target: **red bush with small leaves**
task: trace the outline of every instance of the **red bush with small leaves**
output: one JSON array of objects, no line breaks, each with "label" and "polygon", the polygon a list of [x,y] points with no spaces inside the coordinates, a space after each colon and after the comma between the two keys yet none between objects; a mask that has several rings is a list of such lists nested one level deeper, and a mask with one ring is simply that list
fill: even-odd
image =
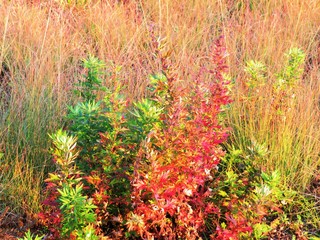
[{"label": "red bush with small leaves", "polygon": [[[207,183],[212,179],[212,174],[224,153],[219,145],[226,140],[228,130],[221,126],[217,117],[222,111],[222,106],[231,103],[223,76],[226,69],[225,60],[226,54],[222,37],[215,42],[212,55],[215,68],[211,70],[202,68],[191,87],[187,89],[169,90],[170,100],[164,120],[165,125],[164,129],[158,129],[151,133],[148,140],[144,144],[140,153],[141,159],[136,166],[135,178],[133,182],[134,188],[132,194],[134,209],[127,223],[130,230],[136,230],[143,239],[196,239],[204,228],[205,220],[209,213],[219,212],[217,208],[206,201],[211,193]],[[210,82],[206,82],[202,76],[209,72],[213,77]],[[167,77],[169,85],[174,86],[174,78]]]}]

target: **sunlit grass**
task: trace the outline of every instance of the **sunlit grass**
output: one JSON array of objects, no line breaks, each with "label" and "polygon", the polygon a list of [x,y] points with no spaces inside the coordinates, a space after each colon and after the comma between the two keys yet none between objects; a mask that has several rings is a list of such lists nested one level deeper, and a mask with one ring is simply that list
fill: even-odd
[{"label": "sunlit grass", "polygon": [[[73,1],[63,1],[63,5],[56,1],[2,1],[0,3],[0,64],[1,68],[0,83],[0,151],[4,153],[1,168],[2,204],[12,206],[16,211],[37,212],[40,207],[40,192],[46,167],[50,166],[51,158],[47,151],[50,144],[48,135],[60,126],[66,111],[66,105],[75,100],[72,93],[73,84],[78,81],[82,72],[80,65],[82,59],[92,54],[106,62],[111,61],[124,67],[118,78],[125,82],[127,95],[134,99],[144,95],[148,74],[159,71],[159,64],[153,55],[150,32],[152,25],[157,36],[164,38],[168,49],[173,49],[170,58],[183,84],[187,84],[190,79],[186,76],[197,71],[193,66],[200,66],[206,63],[211,41],[219,35],[224,34],[229,54],[230,75],[235,83],[233,91],[234,101],[228,115],[227,125],[232,126],[231,143],[244,151],[249,151],[253,147],[265,147],[267,154],[256,163],[260,168],[268,171],[279,169],[283,175],[283,183],[302,191],[306,189],[318,167],[320,146],[318,98],[320,93],[319,76],[319,44],[320,1],[293,0],[271,1],[260,0],[256,1],[213,1],[209,0],[197,1],[156,0],[140,1],[83,1],[83,4],[75,5]],[[296,101],[283,119],[269,107],[273,96],[272,90],[273,82],[272,77],[268,78],[265,86],[244,101],[247,93],[243,86],[247,80],[244,72],[245,62],[252,59],[264,62],[268,67],[268,76],[273,76],[283,65],[283,53],[292,47],[301,47],[305,52],[308,65],[305,74],[296,91]],[[110,83],[106,77],[105,84]]]}]

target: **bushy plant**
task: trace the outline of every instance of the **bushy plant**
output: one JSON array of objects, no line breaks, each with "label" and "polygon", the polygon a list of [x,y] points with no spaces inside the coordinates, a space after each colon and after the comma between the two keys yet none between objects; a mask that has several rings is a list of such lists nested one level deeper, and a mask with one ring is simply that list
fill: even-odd
[{"label": "bushy plant", "polygon": [[23,238],[18,238],[18,240],[39,240],[43,239],[44,236],[38,236],[31,233],[30,228],[25,234]]},{"label": "bushy plant", "polygon": [[83,59],[82,62],[83,62],[83,66],[87,71],[87,73],[83,76],[85,80],[79,81],[80,82],[76,85],[77,89],[77,90],[73,91],[78,95],[80,95],[83,100],[87,102],[93,101],[97,99],[97,95],[99,91],[106,91],[106,87],[103,87],[102,80],[103,82],[102,77],[106,76],[104,71],[106,66],[104,62],[97,58],[91,55],[86,59]]},{"label": "bushy plant", "polygon": [[294,87],[297,83],[301,77],[303,73],[303,68],[301,67],[305,60],[305,54],[303,50],[298,48],[292,48],[285,54],[286,60],[286,61],[282,70],[277,75],[277,81],[275,85],[275,87],[279,89],[279,88],[285,91],[288,91],[288,88]]},{"label": "bushy plant", "polygon": [[208,231],[213,239],[264,239],[277,237],[284,238],[291,237],[299,239],[307,239],[308,234],[307,223],[308,215],[311,214],[314,203],[302,196],[297,192],[282,186],[279,171],[275,171],[269,174],[263,172],[255,166],[254,161],[265,153],[253,150],[249,156],[240,150],[233,149],[226,154],[219,165],[219,170],[216,174],[211,186],[213,193],[209,198],[211,203],[218,207],[219,211],[209,215],[207,222]]},{"label": "bushy plant", "polygon": [[104,115],[105,109],[103,109],[101,105],[103,104],[101,101],[89,100],[90,101],[80,102],[74,107],[70,106],[69,111],[67,118],[70,122],[69,127],[69,131],[73,134],[77,136],[78,140],[78,144],[81,148],[82,155],[92,156],[99,151],[99,141],[100,137],[99,132],[105,132],[111,128],[108,118]]},{"label": "bushy plant", "polygon": [[[128,115],[132,115],[127,108],[127,101],[120,92],[122,88],[120,82],[111,76],[111,80],[115,80],[112,89],[106,89],[102,87],[101,80],[97,80],[104,64],[95,58],[90,57],[84,63],[88,73],[77,92],[82,98],[83,102],[78,103],[75,107],[69,106],[68,122],[67,127],[73,136],[67,137],[65,132],[59,131],[51,136],[56,147],[54,151],[55,161],[62,175],[56,174],[50,174],[47,187],[49,195],[45,203],[50,209],[46,214],[42,214],[45,224],[50,228],[51,221],[56,221],[56,228],[49,229],[57,235],[69,235],[75,231],[74,235],[83,234],[78,230],[87,224],[85,229],[92,232],[91,223],[95,219],[98,224],[95,228],[98,233],[111,229],[115,232],[118,227],[118,232],[113,234],[121,234],[121,223],[124,215],[130,210],[130,177],[132,173],[133,156],[139,145],[138,140],[135,136],[141,136],[138,129],[133,129],[134,123],[128,123]],[[76,139],[80,150],[63,157],[55,157],[62,155],[61,151],[75,151]],[[74,210],[77,206],[77,212],[84,222],[73,222],[75,218]],[[103,91],[105,96],[103,100],[97,101],[97,90]],[[136,114],[143,109],[143,103],[137,103],[137,108],[133,110]],[[133,122],[138,121],[143,125],[144,117],[140,116],[129,121]],[[94,218],[92,212],[95,208]],[[87,199],[91,199],[89,203]]]},{"label": "bushy plant", "polygon": [[92,204],[92,200],[88,200],[88,196],[83,196],[81,177],[82,173],[78,170],[75,164],[75,160],[78,155],[78,151],[76,149],[76,137],[68,136],[65,131],[59,130],[57,133],[50,135],[53,141],[54,146],[51,150],[57,167],[58,168],[56,173],[51,173],[46,181],[48,182],[46,189],[48,196],[44,203],[48,207],[44,212],[39,215],[42,222],[53,233],[52,238],[58,238],[62,237],[82,239],[81,235],[90,236],[90,237],[84,239],[97,239],[94,233],[94,229],[91,224],[95,223],[95,214],[93,210],[97,207]]},{"label": "bushy plant", "polygon": [[[225,82],[222,73],[226,70],[225,61],[225,51],[222,39],[218,39],[215,43],[212,50],[212,59],[215,65],[215,69],[201,69],[201,74],[210,73],[214,76],[210,82],[204,82],[202,76],[195,79],[193,85],[188,89],[173,89],[176,79],[168,74],[166,68],[164,72],[168,82],[159,81],[159,85],[155,87],[161,93],[154,99],[160,99],[160,104],[169,101],[167,105],[163,105],[166,113],[163,117],[163,127],[155,129],[142,144],[139,161],[135,167],[135,177],[133,183],[134,188],[132,194],[134,209],[130,215],[127,224],[130,230],[135,230],[143,239],[198,239],[204,229],[205,218],[211,213],[218,211],[217,207],[207,202],[207,198],[212,194],[208,185],[223,154],[219,144],[225,141],[227,136],[227,130],[221,126],[218,117],[222,110],[222,106],[230,102]],[[165,86],[170,86],[166,90]]]},{"label": "bushy plant", "polygon": [[61,231],[64,236],[70,236],[71,234],[83,239],[82,236],[86,236],[88,234],[83,232],[84,227],[90,227],[89,229],[86,229],[86,231],[93,231],[92,237],[85,238],[87,239],[99,239],[94,235],[94,229],[93,225],[88,224],[95,223],[96,217],[94,211],[96,206],[92,204],[92,200],[88,202],[87,197],[83,196],[82,192],[83,188],[82,184],[78,184],[74,186],[64,184],[61,189],[58,189],[59,195],[59,202],[61,203],[60,208],[63,217],[62,220],[62,227]]},{"label": "bushy plant", "polygon": [[[41,215],[43,222],[56,238],[66,236],[79,239],[94,239],[105,236],[117,239],[121,238],[166,239],[197,239],[203,237],[214,239],[244,239],[250,237],[263,238],[275,229],[286,224],[285,209],[295,198],[295,192],[281,190],[278,171],[269,175],[256,168],[254,161],[261,161],[268,153],[267,146],[255,142],[248,150],[247,156],[243,151],[234,149],[225,156],[221,144],[225,142],[230,129],[222,126],[223,112],[230,102],[228,82],[225,76],[226,70],[226,50],[223,44],[223,39],[219,38],[213,45],[211,55],[213,67],[202,67],[194,79],[194,83],[184,87],[178,87],[177,78],[169,67],[167,56],[163,51],[159,42],[156,50],[163,72],[150,76],[149,96],[131,104],[121,92],[123,87],[117,74],[110,74],[111,88],[103,89],[100,81],[95,82],[96,86],[83,84],[82,102],[69,109],[67,128],[72,136],[61,130],[51,136],[54,146],[52,150],[55,162],[58,168],[56,173],[51,173],[47,182],[47,211]],[[253,63],[250,71],[254,76],[251,83],[253,91],[256,80],[264,78],[264,67],[258,63]],[[103,63],[92,58],[93,64],[86,64],[92,79],[97,78]],[[96,88],[104,91],[104,100],[97,100]],[[299,224],[294,226],[294,231],[301,233]]]},{"label": "bushy plant", "polygon": [[[61,217],[59,221],[62,235],[69,235],[80,227],[91,224],[94,218],[91,214],[94,208],[86,199],[91,199],[96,207],[97,232],[117,236],[135,236],[134,232],[144,238],[158,237],[183,238],[197,238],[204,229],[204,222],[207,215],[217,210],[213,205],[206,202],[211,193],[208,184],[223,154],[220,144],[226,140],[228,130],[222,127],[219,118],[223,106],[230,102],[228,94],[227,83],[222,74],[226,70],[225,61],[226,54],[222,39],[218,39],[213,46],[212,53],[213,69],[202,68],[191,86],[187,88],[176,89],[175,84],[176,78],[168,67],[167,60],[159,47],[158,56],[162,65],[162,73],[150,76],[150,96],[135,103],[131,107],[121,92],[121,84],[116,77],[111,77],[114,86],[110,89],[104,89],[105,95],[103,101],[95,102],[96,95],[90,93],[101,87],[101,81],[94,81],[96,85],[83,83],[80,92],[84,102],[70,108],[68,117],[70,121],[69,128],[74,137],[67,137],[61,131],[53,136],[55,148],[54,152],[55,160],[62,174],[50,174],[48,187],[54,186],[55,190],[49,196],[58,199],[55,203]],[[86,80],[96,79],[103,64],[90,57],[92,64],[84,64],[89,68]],[[84,217],[82,222],[73,222],[75,208],[79,208],[76,214],[87,214],[88,218]],[[76,137],[81,148],[78,152],[74,152]],[[210,82],[204,80],[206,74],[212,75]],[[136,222],[136,218],[143,222],[143,226]]]}]

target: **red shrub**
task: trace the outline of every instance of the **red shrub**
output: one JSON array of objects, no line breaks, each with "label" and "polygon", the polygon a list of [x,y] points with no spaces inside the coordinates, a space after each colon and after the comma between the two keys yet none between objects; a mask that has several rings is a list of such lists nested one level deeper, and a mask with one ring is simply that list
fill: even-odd
[{"label": "red shrub", "polygon": [[[219,124],[218,117],[222,110],[222,106],[230,103],[225,82],[222,75],[226,69],[225,60],[226,53],[222,43],[223,39],[219,38],[215,43],[212,54],[215,68],[211,70],[203,68],[191,87],[185,90],[168,91],[171,96],[171,101],[166,109],[167,113],[164,118],[165,128],[154,131],[142,147],[141,156],[142,161],[137,164],[135,178],[133,182],[134,189],[132,195],[134,210],[128,221],[129,230],[136,230],[144,238],[152,239],[157,238],[176,239],[180,238],[187,239],[196,239],[202,229],[207,215],[217,211],[215,207],[205,202],[210,193],[210,189],[206,184],[212,177],[212,173],[216,168],[223,153],[219,144],[225,141],[227,137],[227,130]],[[211,82],[204,82],[204,73],[210,73],[214,76]],[[170,82],[171,86],[175,83]]]}]

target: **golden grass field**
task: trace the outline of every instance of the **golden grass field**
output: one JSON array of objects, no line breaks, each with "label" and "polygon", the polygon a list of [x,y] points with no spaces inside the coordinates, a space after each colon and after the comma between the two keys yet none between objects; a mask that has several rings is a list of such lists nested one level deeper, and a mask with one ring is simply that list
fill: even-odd
[{"label": "golden grass field", "polygon": [[[182,84],[188,84],[190,73],[196,72],[202,64],[206,64],[212,41],[220,35],[225,37],[228,53],[229,75],[233,83],[232,92],[233,102],[227,112],[226,126],[233,128],[228,144],[249,153],[254,147],[265,149],[265,155],[254,163],[265,171],[280,170],[284,186],[295,189],[303,193],[313,194],[311,185],[319,184],[320,142],[320,1],[316,0],[178,0],[94,0],[90,1],[18,0],[14,1],[0,0],[0,150],[2,154],[0,166],[0,213],[8,205],[12,212],[26,214],[30,217],[41,209],[41,191],[46,173],[53,168],[48,150],[51,144],[48,134],[63,126],[63,118],[66,113],[67,105],[77,101],[72,93],[73,84],[77,82],[82,71],[81,60],[91,54],[108,63],[112,62],[123,67],[119,77],[123,80],[126,86],[125,93],[133,99],[144,96],[148,75],[159,70],[159,64],[153,57],[150,33],[151,25],[156,35],[166,43],[165,47],[171,51],[170,59]],[[285,116],[279,117],[268,104],[276,97],[272,91],[276,73],[280,71],[285,59],[284,53],[294,47],[302,48],[306,55],[303,78],[297,83],[294,100]],[[249,90],[245,87],[247,75],[244,69],[248,60],[262,61],[267,67],[267,82],[252,92],[250,98],[246,97]],[[107,77],[104,84],[108,85]]]}]

